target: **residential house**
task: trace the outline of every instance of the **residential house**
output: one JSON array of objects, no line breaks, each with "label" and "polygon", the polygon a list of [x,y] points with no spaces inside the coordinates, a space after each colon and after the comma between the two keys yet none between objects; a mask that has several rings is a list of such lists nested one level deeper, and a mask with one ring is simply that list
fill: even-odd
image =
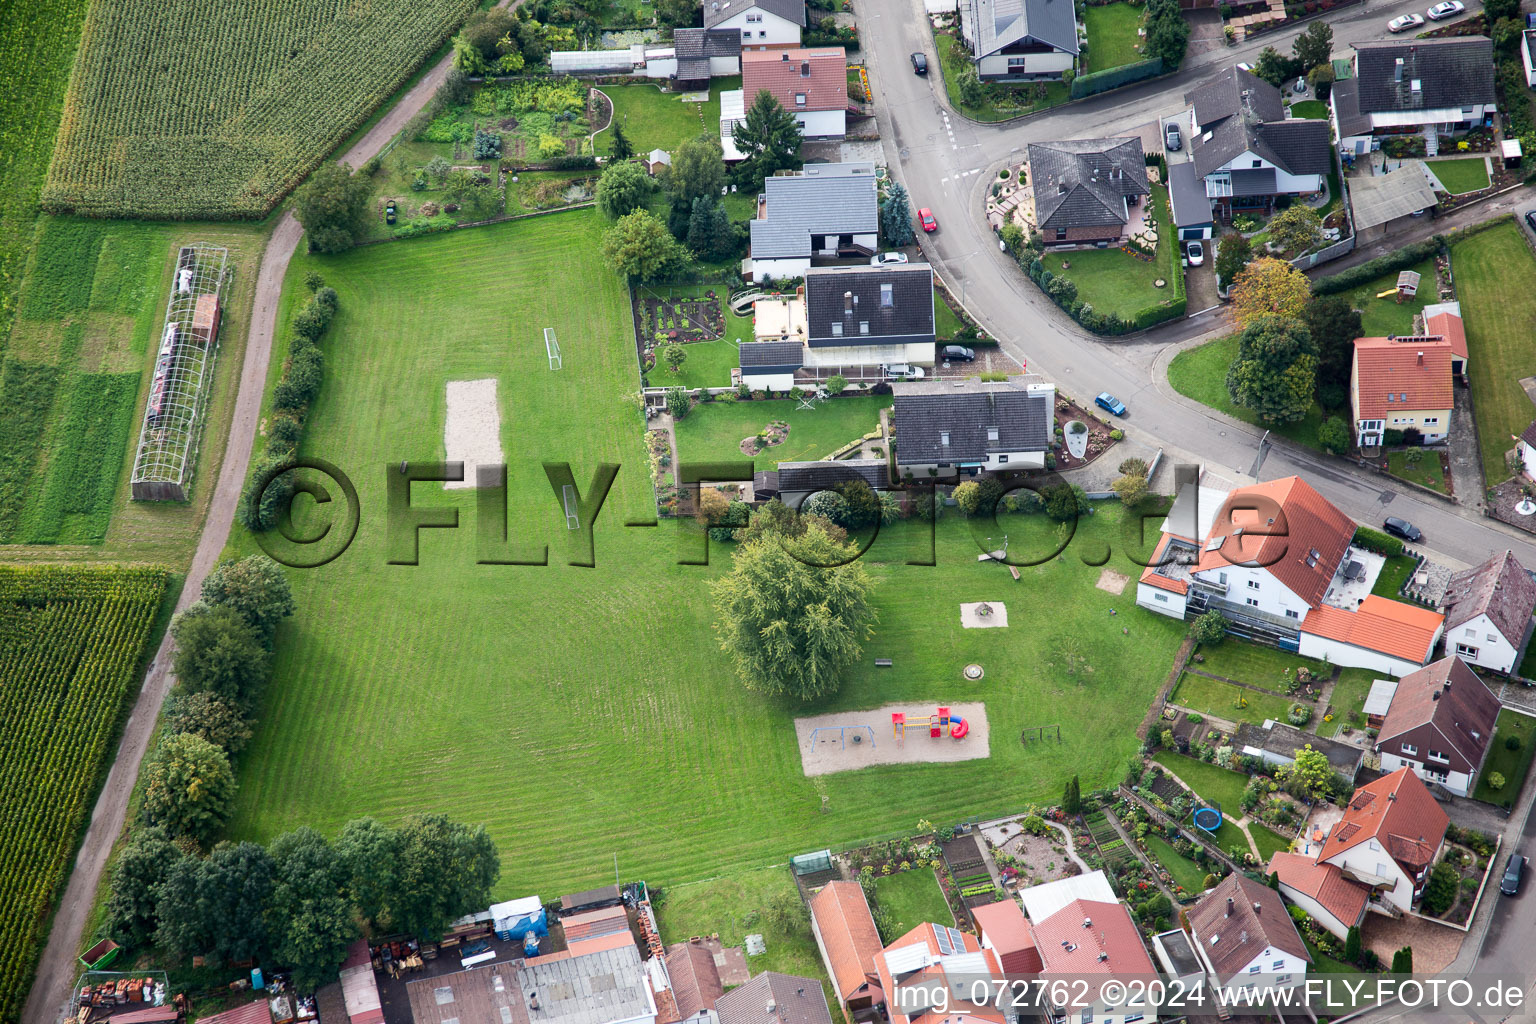
[{"label": "residential house", "polygon": [[982,948],[994,951],[1003,972],[1009,975],[1034,975],[1040,973],[1042,961],[1027,919],[1017,899],[1010,897],[1001,901],[988,903],[970,909]]},{"label": "residential house", "polygon": [[793,388],[795,372],[803,365],[804,346],[802,341],[750,341],[739,346],[738,355],[741,382],[754,390],[787,392]]},{"label": "residential house", "polygon": [[862,885],[853,881],[834,880],[827,883],[810,901],[811,928],[824,964],[847,1014],[854,1022],[873,1021],[881,1018],[885,997],[875,973],[874,959],[883,949]]},{"label": "residential house", "polygon": [[811,49],[789,49],[765,51],[744,51],[741,58],[742,100],[745,109],[749,109],[760,92],[767,91],[795,118],[805,139],[842,139],[846,133],[846,117],[848,109],[846,53],[841,46]]},{"label": "residential house", "polygon": [[452,1024],[456,1021],[512,1021],[519,1024],[537,1020],[538,1024],[658,1024],[657,993],[668,989],[660,957],[644,963],[633,940],[617,948],[580,955],[555,954],[531,960],[511,960],[412,981],[405,986],[414,1024]]},{"label": "residential house", "polygon": [[798,173],[767,177],[758,203],[757,218],[749,223],[751,274],[755,284],[806,276],[813,258],[845,256],[871,256],[878,247],[879,215],[875,169],[871,162],[811,164]]},{"label": "residential house", "polygon": [[1346,877],[1372,890],[1380,900],[1400,910],[1409,910],[1420,896],[1430,868],[1440,852],[1449,818],[1422,782],[1409,768],[1400,768],[1356,790],[1342,816],[1331,828],[1315,858],[1319,864],[1335,864]]},{"label": "residential house", "polygon": [[1169,194],[1172,218],[1180,240],[1192,240],[1211,239],[1214,235],[1215,221],[1213,204],[1191,161],[1169,163]]},{"label": "residential house", "polygon": [[1512,438],[1516,443],[1516,449],[1521,465],[1522,474],[1530,481],[1536,481],[1536,421],[1533,421],[1518,437]]},{"label": "residential house", "polygon": [[712,950],[701,941],[690,940],[667,947],[665,954],[665,965],[679,1020],[685,1023],[707,1018],[713,1013],[716,1001],[725,993]]},{"label": "residential house", "polygon": [[1143,149],[1139,137],[1094,139],[1032,144],[1026,148],[1036,225],[1048,247],[1069,247],[1118,243],[1127,233],[1128,223],[1144,219],[1138,212],[1143,197],[1150,194]]},{"label": "residential house", "polygon": [[1386,431],[1417,431],[1426,445],[1444,442],[1448,437],[1454,400],[1454,389],[1451,371],[1452,347],[1449,340],[1436,336],[1355,338],[1352,358],[1350,392],[1358,443],[1362,448],[1377,447],[1384,443]]},{"label": "residential house", "polygon": [[1518,663],[1531,629],[1532,615],[1536,608],[1536,582],[1507,549],[1478,566],[1454,575],[1449,582],[1442,605],[1446,618],[1447,645],[1454,644],[1455,653],[1470,664],[1505,674],[1511,673]]},{"label": "residential house", "polygon": [[703,25],[706,30],[729,29],[740,33],[740,49],[744,52],[769,48],[800,46],[802,29],[807,25],[805,0],[703,0]]},{"label": "residential house", "polygon": [[[1156,1007],[1143,998],[1124,1001],[1107,1002],[1093,979],[1113,980],[1119,983],[1160,980],[1129,910],[1117,900],[1075,899],[1044,919],[1031,918],[1031,926],[1042,963],[1041,976],[1049,981],[1053,976],[1065,979],[1088,978],[1088,1003],[1076,1000],[1069,1006],[1060,1007],[1069,1019],[1105,1024],[1153,1024],[1157,1019]],[[1078,995],[1068,986],[1070,996]]]},{"label": "residential house", "polygon": [[935,358],[935,302],[932,271],[928,264],[902,264],[885,266],[816,267],[805,272],[806,349],[804,355],[805,367],[824,377],[840,373],[846,376],[867,377],[876,366],[933,365]]},{"label": "residential house", "polygon": [[1375,241],[1409,227],[1426,214],[1433,215],[1438,201],[1438,196],[1421,160],[1403,160],[1390,174],[1360,174],[1348,180],[1348,196],[1357,236],[1357,245]]},{"label": "residential house", "polygon": [[1456,795],[1469,797],[1486,756],[1500,708],[1500,701],[1462,659],[1452,654],[1400,679],[1375,742],[1383,772],[1407,767],[1423,780],[1435,782]]},{"label": "residential house", "polygon": [[1468,372],[1468,356],[1467,339],[1459,301],[1452,301],[1427,304],[1420,313],[1424,325],[1423,334],[1443,337],[1450,342],[1452,347],[1451,369],[1453,377],[1465,377]]},{"label": "residential house", "polygon": [[1043,470],[1054,427],[1055,388],[1050,384],[1021,386],[1006,382],[966,381],[961,387],[948,380],[896,384],[893,416],[895,457],[898,474],[904,478],[954,480],[988,471]]},{"label": "residential house", "polygon": [[717,998],[715,1006],[719,1024],[832,1024],[832,1017],[820,982],[815,979],[773,972],[764,972]]},{"label": "residential house", "polygon": [[733,28],[711,28],[678,28],[673,30],[673,43],[675,66],[670,77],[673,87],[681,91],[709,90],[712,78],[735,76],[741,74],[742,38]]},{"label": "residential house", "polygon": [[1336,82],[1330,94],[1331,118],[1341,154],[1358,157],[1379,147],[1383,136],[1423,134],[1428,156],[1438,153],[1438,136],[1459,134],[1488,122],[1496,109],[1494,55],[1491,40],[1481,35],[1439,38],[1367,41],[1353,44],[1356,51],[1354,76]]},{"label": "residential house", "polygon": [[1222,992],[1245,991],[1247,1006],[1258,1002],[1261,993],[1274,993],[1304,985],[1311,958],[1278,892],[1235,872],[1209,891],[1187,912],[1193,945],[1211,978]]},{"label": "residential house", "polygon": [[1162,614],[1185,619],[1212,609],[1221,612],[1236,635],[1346,667],[1363,667],[1393,675],[1403,675],[1425,665],[1443,630],[1443,615],[1371,594],[1386,560],[1353,544],[1355,524],[1299,477],[1287,477],[1225,492],[1191,483],[1180,486],[1152,558],[1138,581],[1137,605]]},{"label": "residential house", "polygon": [[1010,81],[1059,80],[1065,71],[1073,69],[1080,50],[1078,23],[1073,3],[1069,0],[959,0],[959,17],[962,36],[967,45],[978,76],[983,81]]},{"label": "residential house", "polygon": [[1267,764],[1279,766],[1294,764],[1296,754],[1306,748],[1317,750],[1326,756],[1332,769],[1353,783],[1363,762],[1364,750],[1353,744],[1332,740],[1297,728],[1287,723],[1266,720],[1261,724],[1241,723],[1233,735],[1233,744],[1239,753],[1260,758]]},{"label": "residential house", "polygon": [[1280,195],[1295,197],[1320,192],[1332,167],[1329,126],[1321,120],[1288,118],[1279,90],[1240,67],[1230,68],[1185,96],[1191,106],[1190,151],[1196,174],[1204,184],[1206,194],[1222,218],[1229,221],[1235,210],[1258,209],[1269,212]]},{"label": "residential house", "polygon": [[1369,889],[1347,877],[1336,864],[1317,862],[1314,856],[1281,851],[1273,854],[1268,869],[1270,873],[1278,875],[1279,891],[1287,900],[1299,907],[1328,931],[1343,941],[1351,928],[1359,926],[1363,921],[1370,893]]},{"label": "residential house", "polygon": [[886,459],[873,458],[778,463],[777,489],[779,498],[792,508],[797,508],[809,496],[820,491],[830,490],[841,484],[861,482],[878,491],[890,489],[889,468]]},{"label": "residential house", "polygon": [[973,984],[977,979],[995,976],[1002,972],[995,951],[983,948],[975,936],[944,925],[923,923],[904,934],[873,957],[880,990],[885,993],[890,1024],[1006,1024],[1007,1019],[997,1004],[1003,996],[996,986]]}]

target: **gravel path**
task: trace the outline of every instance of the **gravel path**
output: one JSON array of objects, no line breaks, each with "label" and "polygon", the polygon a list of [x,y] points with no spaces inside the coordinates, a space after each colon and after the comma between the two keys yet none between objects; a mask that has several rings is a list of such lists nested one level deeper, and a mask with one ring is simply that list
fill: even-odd
[{"label": "gravel path", "polygon": [[[100,882],[115,841],[124,826],[129,799],[164,699],[175,681],[170,671],[172,639],[167,631],[150,665],[145,681],[124,729],[115,759],[93,809],[92,818],[53,922],[22,1017],[33,1022],[62,1020],[79,967],[76,960]],[[203,579],[217,561],[228,540],[238,497],[244,484],[259,419],[275,329],[280,292],[288,265],[302,237],[302,228],[290,212],[284,212],[269,239],[260,267],[235,409],[214,496],[176,609],[178,613],[198,598]],[[447,75],[451,58],[443,58],[340,158],[340,162],[358,167],[380,151],[424,107]]]}]

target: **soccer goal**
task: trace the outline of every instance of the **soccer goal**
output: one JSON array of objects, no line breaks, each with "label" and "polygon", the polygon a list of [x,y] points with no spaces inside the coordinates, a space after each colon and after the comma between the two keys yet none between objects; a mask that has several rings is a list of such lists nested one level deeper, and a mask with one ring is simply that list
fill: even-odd
[{"label": "soccer goal", "polygon": [[577,499],[575,488],[568,484],[562,486],[562,492],[564,508],[568,529],[575,530],[580,528]]},{"label": "soccer goal", "polygon": [[558,370],[562,368],[561,354],[554,328],[544,328],[544,337],[550,370]]}]

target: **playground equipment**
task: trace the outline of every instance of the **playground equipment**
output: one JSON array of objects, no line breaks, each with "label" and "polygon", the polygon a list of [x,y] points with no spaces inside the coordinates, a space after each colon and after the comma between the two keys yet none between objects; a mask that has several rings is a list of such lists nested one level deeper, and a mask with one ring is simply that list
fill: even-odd
[{"label": "playground equipment", "polygon": [[939,706],[935,714],[924,716],[914,716],[912,721],[908,721],[907,713],[894,711],[891,715],[895,739],[899,743],[904,742],[905,732],[910,729],[927,730],[929,738],[939,738],[946,735],[952,739],[962,739],[969,733],[969,725],[961,716],[951,714],[948,706]]},{"label": "playground equipment", "polygon": [[1220,808],[1210,807],[1200,807],[1194,811],[1192,820],[1195,826],[1209,833],[1215,833],[1220,829],[1223,819]]},{"label": "playground equipment", "polygon": [[1416,295],[1421,279],[1420,272],[1405,270],[1400,273],[1395,287],[1376,294],[1376,298],[1380,299],[1395,295],[1398,303],[1413,299]]},{"label": "playground equipment", "polygon": [[850,726],[834,726],[813,728],[808,742],[813,749],[818,741],[819,735],[824,732],[829,734],[836,733],[841,749],[846,749],[849,738],[848,733],[852,732],[852,741],[856,746],[862,745],[865,739],[864,733],[868,732],[868,742],[871,749],[875,747],[875,736],[873,728],[867,725],[854,725]]}]

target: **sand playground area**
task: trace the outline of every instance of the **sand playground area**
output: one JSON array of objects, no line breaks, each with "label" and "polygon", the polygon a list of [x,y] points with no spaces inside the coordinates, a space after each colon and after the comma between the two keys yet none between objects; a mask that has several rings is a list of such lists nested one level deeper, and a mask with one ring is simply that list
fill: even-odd
[{"label": "sand playground area", "polygon": [[447,462],[462,462],[464,466],[464,480],[444,482],[445,489],[469,489],[477,486],[477,470],[480,465],[499,465],[505,462],[500,444],[500,420],[497,399],[497,380],[492,378],[467,381],[450,381],[446,383],[445,451]]},{"label": "sand playground area", "polygon": [[889,704],[875,709],[833,712],[794,720],[804,774],[815,776],[885,764],[953,762],[989,758],[989,726],[983,702],[948,704],[951,716],[959,715],[968,727],[965,737],[958,739],[945,735],[932,739],[927,728],[907,728],[901,741],[893,735],[892,712],[905,712],[907,724],[926,723],[939,706],[914,703]]}]

